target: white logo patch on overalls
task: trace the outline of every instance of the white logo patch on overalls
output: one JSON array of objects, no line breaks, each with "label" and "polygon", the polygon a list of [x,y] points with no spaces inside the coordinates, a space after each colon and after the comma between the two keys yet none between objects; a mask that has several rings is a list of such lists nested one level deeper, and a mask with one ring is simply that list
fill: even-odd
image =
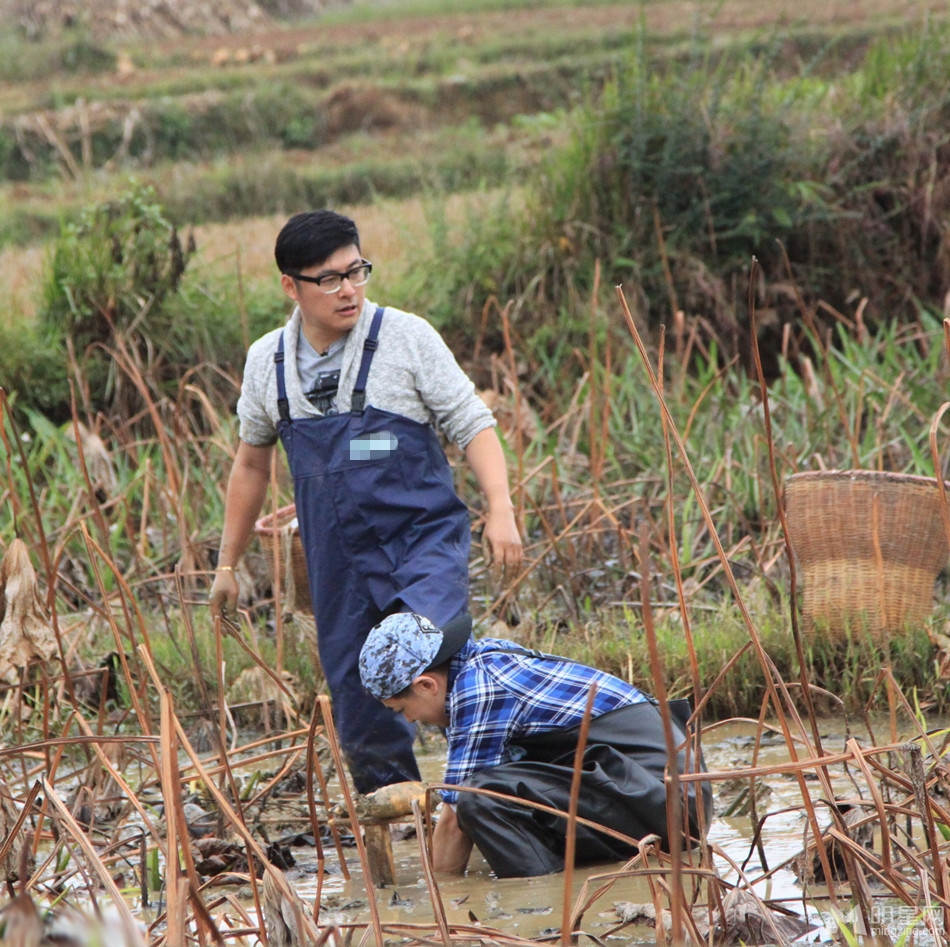
[{"label": "white logo patch on overalls", "polygon": [[372,433],[367,437],[352,439],[349,444],[349,455],[351,461],[360,461],[376,459],[396,450],[398,443],[398,438],[390,432]]}]

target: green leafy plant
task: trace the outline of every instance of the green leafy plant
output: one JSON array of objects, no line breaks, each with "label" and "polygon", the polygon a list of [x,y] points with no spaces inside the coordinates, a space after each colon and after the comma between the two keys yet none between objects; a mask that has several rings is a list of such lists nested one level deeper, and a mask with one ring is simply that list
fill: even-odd
[{"label": "green leafy plant", "polygon": [[190,251],[183,246],[176,229],[165,217],[151,187],[134,185],[111,201],[87,208],[76,222],[65,224],[60,236],[53,244],[41,318],[45,327],[64,330],[79,350],[108,339],[114,331],[128,329],[151,312],[159,311],[168,296],[176,291],[184,273]]},{"label": "green leafy plant", "polygon": [[118,349],[127,359],[138,360],[154,375],[179,374],[183,363],[197,354],[191,339],[195,334],[166,303],[178,293],[192,248],[181,239],[175,226],[166,218],[152,188],[134,183],[112,200],[86,208],[75,221],[63,223],[59,237],[52,243],[38,320],[27,335],[27,345],[37,352],[36,360],[20,364],[6,384],[19,393],[20,401],[39,406],[57,421],[70,417],[72,396],[67,388],[69,379],[84,378],[85,385],[74,397],[91,412],[108,411],[119,402],[127,408],[136,403],[135,384],[122,384],[122,375],[116,367]]}]

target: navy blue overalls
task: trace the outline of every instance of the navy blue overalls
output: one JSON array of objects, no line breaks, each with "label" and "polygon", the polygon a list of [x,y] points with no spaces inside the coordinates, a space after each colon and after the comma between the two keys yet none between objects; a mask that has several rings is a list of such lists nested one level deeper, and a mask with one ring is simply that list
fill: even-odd
[{"label": "navy blue overalls", "polygon": [[365,389],[383,317],[383,307],[377,307],[365,343],[349,413],[291,419],[285,384],[283,334],[275,354],[279,416],[278,433],[285,448],[294,484],[299,533],[306,556],[322,667],[329,687],[336,727],[356,790],[363,794],[390,783],[420,778],[412,747],[414,728],[368,694],[362,686],[358,668],[358,655],[370,629],[390,613],[414,610],[440,626],[468,609],[469,514],[454,490],[451,468],[431,426],[365,404]]}]

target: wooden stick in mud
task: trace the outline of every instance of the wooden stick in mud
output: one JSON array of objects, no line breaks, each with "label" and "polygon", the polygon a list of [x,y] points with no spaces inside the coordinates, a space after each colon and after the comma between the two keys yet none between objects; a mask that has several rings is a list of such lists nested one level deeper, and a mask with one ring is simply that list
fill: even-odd
[{"label": "wooden stick in mud", "polygon": [[[354,823],[358,823],[353,799],[345,776],[346,768],[334,726],[329,697],[319,694],[318,702],[323,720],[326,735],[340,778],[340,784],[346,809]],[[368,891],[367,901],[370,912],[373,930],[376,936],[376,943],[382,945],[384,941],[377,903],[374,895]],[[364,871],[364,878],[370,878],[366,848],[359,832],[355,832],[354,836],[360,861]]]}]

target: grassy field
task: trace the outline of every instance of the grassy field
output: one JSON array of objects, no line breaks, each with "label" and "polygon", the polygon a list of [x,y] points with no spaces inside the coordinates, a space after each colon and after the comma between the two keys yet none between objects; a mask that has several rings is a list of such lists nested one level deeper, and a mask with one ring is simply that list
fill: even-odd
[{"label": "grassy field", "polygon": [[10,181],[0,192],[0,242],[20,242],[50,232],[63,212],[108,193],[114,182],[131,173],[154,184],[182,224],[274,212],[301,200],[365,201],[374,195],[401,196],[442,180],[453,190],[488,178],[518,177],[555,139],[564,114],[594,90],[630,53],[636,34],[674,61],[704,39],[712,48],[780,46],[790,71],[825,50],[823,70],[839,69],[874,36],[941,11],[939,4],[879,2],[796,5],[792,13],[779,4],[727,3],[457,4],[450,14],[418,4],[355,4],[313,22],[269,28],[257,34],[117,44],[69,34],[31,46],[8,36],[0,85],[0,177]]}]

